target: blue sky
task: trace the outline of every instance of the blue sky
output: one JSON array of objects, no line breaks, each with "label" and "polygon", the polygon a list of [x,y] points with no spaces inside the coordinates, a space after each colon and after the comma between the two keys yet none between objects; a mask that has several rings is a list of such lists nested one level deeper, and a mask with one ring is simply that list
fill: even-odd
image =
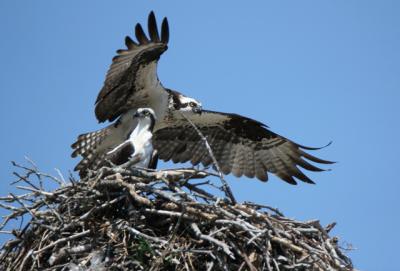
[{"label": "blue sky", "polygon": [[[0,1],[0,60],[0,119],[1,123],[0,188],[4,195],[11,189],[8,183],[13,180],[10,160],[23,161],[24,154],[33,159],[43,171],[55,173],[54,168],[59,168],[66,176],[78,161],[70,158],[70,145],[78,134],[103,127],[95,121],[93,105],[115,50],[122,48],[125,35],[133,33],[134,25],[138,22],[145,23],[149,11],[154,10],[159,21],[165,16],[169,18],[171,32],[169,48],[160,61],[159,76],[164,85],[201,100],[205,108],[242,114],[266,123],[274,131],[305,145],[322,146],[332,140],[333,145],[315,154],[323,158],[338,161],[329,172],[309,174],[318,184],[290,186],[273,177],[267,183],[241,178],[227,177],[239,201],[248,200],[279,207],[287,216],[302,220],[320,219],[323,224],[339,222],[333,234],[338,236],[343,244],[350,243],[357,249],[349,253],[357,268],[364,270],[393,270],[397,265],[397,244],[400,240],[395,232],[399,223],[399,199],[398,160],[400,131],[398,118],[400,114],[400,1],[362,1],[348,0],[326,1],[255,1],[250,5],[243,2],[213,1],[190,2],[186,1],[43,1]],[[0,236],[0,241],[6,240],[8,236]]]}]

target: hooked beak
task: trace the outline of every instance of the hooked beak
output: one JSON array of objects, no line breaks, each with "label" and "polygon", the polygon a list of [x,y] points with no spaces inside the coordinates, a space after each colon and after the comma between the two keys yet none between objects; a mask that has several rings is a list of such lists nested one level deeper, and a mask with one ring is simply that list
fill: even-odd
[{"label": "hooked beak", "polygon": [[202,107],[195,107],[197,108],[193,108],[192,111],[192,112],[196,114],[200,114],[201,116],[202,112]]},{"label": "hooked beak", "polygon": [[135,118],[136,118],[140,117],[140,113],[139,112],[135,112],[134,117]]}]

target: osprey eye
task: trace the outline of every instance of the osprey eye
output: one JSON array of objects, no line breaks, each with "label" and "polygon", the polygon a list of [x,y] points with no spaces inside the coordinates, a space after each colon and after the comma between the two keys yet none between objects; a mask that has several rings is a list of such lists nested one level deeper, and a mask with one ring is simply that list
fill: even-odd
[{"label": "osprey eye", "polygon": [[147,116],[149,116],[150,112],[149,114],[149,111],[144,111],[144,115]]},{"label": "osprey eye", "polygon": [[196,107],[197,106],[196,103],[192,102],[190,102],[189,105],[191,107]]}]

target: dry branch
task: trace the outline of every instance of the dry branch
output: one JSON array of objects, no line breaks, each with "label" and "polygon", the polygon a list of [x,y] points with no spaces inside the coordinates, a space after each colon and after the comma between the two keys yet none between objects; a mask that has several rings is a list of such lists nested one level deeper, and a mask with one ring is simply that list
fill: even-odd
[{"label": "dry branch", "polygon": [[[318,221],[302,222],[287,218],[274,208],[253,203],[231,204],[230,199],[215,196],[217,189],[223,189],[211,181],[215,174],[193,169],[182,169],[158,171],[139,169],[131,171],[104,168],[77,182],[71,178],[69,184],[62,176],[54,177],[40,172],[35,165],[27,167],[14,164],[22,173],[15,173],[17,188],[21,191],[21,195],[13,194],[0,198],[0,207],[8,212],[0,226],[0,232],[12,235],[12,239],[3,245],[0,256],[0,270],[272,270],[354,270],[351,261],[338,246],[338,239],[328,234],[334,224],[323,228]],[[8,229],[10,221],[24,219],[21,229]],[[46,181],[56,184],[60,187],[53,191],[45,191]]]}]

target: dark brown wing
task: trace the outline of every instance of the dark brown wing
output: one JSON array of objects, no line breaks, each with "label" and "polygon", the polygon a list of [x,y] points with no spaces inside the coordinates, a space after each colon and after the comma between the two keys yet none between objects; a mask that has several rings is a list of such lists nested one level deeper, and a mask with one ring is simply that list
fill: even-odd
[{"label": "dark brown wing", "polygon": [[134,152],[134,146],[128,141],[126,141],[111,151],[103,150],[100,151],[96,150],[90,150],[84,153],[82,160],[78,163],[74,170],[79,172],[80,177],[82,178],[86,176],[89,170],[97,170],[104,166],[111,166],[110,162],[115,165],[121,165],[128,162]]},{"label": "dark brown wing", "polygon": [[108,126],[96,131],[83,134],[79,135],[76,141],[71,146],[73,149],[72,157],[77,157],[78,155],[82,157],[82,159],[75,168],[74,170],[79,171],[81,176],[85,175],[87,170],[90,169],[95,170],[102,166],[102,161],[104,160],[107,153],[126,140],[126,136],[130,133],[131,130],[127,130],[124,132],[119,131],[124,127],[119,126],[119,122],[118,121]]},{"label": "dark brown wing", "polygon": [[158,161],[158,152],[155,150],[153,150],[152,156],[149,163],[148,168],[151,169],[157,169]]},{"label": "dark brown wing", "polygon": [[135,151],[134,147],[130,141],[126,141],[119,146],[115,148],[116,149],[111,151],[106,155],[105,159],[111,162],[115,165],[121,165],[129,161]]},{"label": "dark brown wing", "polygon": [[[226,174],[231,173],[238,177],[244,175],[251,178],[256,177],[264,182],[268,180],[267,172],[273,173],[290,184],[296,184],[295,178],[308,183],[314,182],[299,170],[298,166],[311,171],[321,171],[323,170],[307,162],[304,158],[316,163],[327,164],[333,163],[313,156],[303,151],[314,149],[299,145],[279,135],[268,130],[266,126],[259,122],[239,115],[222,113],[210,111],[203,111],[202,115],[191,115],[190,118],[206,138],[209,143],[222,172]],[[182,124],[172,127],[168,127],[155,131],[153,142],[161,160],[171,160],[176,163],[189,161],[194,165],[201,163],[205,166],[212,164],[212,160],[200,136],[188,122],[182,122]]]},{"label": "dark brown wing", "polygon": [[137,42],[133,41],[128,35],[125,40],[127,49],[117,51],[118,55],[114,57],[111,65],[107,73],[104,85],[97,97],[95,112],[97,118],[99,122],[103,122],[107,120],[112,121],[128,110],[135,107],[135,95],[140,89],[154,90],[158,84],[157,69],[157,62],[161,54],[167,50],[167,46],[169,35],[168,20],[164,18],[161,29],[161,38],[158,31],[154,13],[152,11],[148,18],[148,27],[150,39],[146,36],[141,25],[137,23],[135,31]]}]

